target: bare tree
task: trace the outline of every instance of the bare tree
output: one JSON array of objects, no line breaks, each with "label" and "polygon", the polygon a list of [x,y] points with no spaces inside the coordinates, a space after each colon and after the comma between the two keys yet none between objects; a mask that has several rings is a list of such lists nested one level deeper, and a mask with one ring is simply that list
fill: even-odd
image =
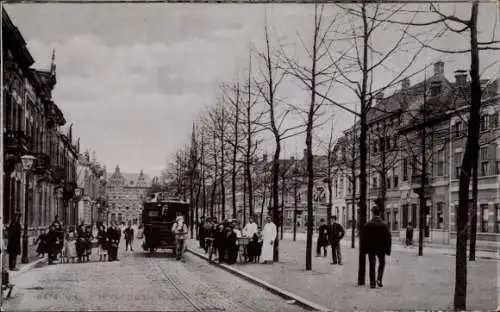
[{"label": "bare tree", "polygon": [[314,11],[314,22],[312,46],[309,48],[304,45],[310,64],[305,66],[283,53],[283,56],[288,66],[286,71],[300,82],[310,94],[310,100],[306,109],[294,108],[300,111],[304,111],[306,115],[306,138],[307,162],[307,200],[308,218],[306,252],[306,270],[312,270],[312,249],[313,221],[313,202],[314,172],[312,148],[313,140],[313,129],[317,124],[320,114],[322,106],[325,102],[324,97],[317,101],[317,95],[318,89],[324,89],[324,93],[328,94],[334,80],[335,75],[332,75],[333,64],[330,61],[325,64],[324,60],[328,59],[329,54],[329,50],[334,41],[329,39],[328,36],[336,22],[337,16],[325,24],[324,5],[315,4]]},{"label": "bare tree", "polygon": [[[281,150],[281,142],[287,138],[297,135],[294,131],[304,126],[302,125],[292,126],[285,129],[283,125],[290,110],[284,110],[280,113],[279,107],[282,102],[277,96],[278,88],[285,77],[285,73],[282,68],[277,57],[273,57],[271,49],[271,44],[269,36],[267,22],[265,28],[265,52],[257,52],[258,56],[263,63],[264,68],[261,72],[263,83],[254,78],[254,86],[257,90],[256,94],[261,98],[267,107],[266,114],[269,118],[269,122],[259,122],[258,124],[265,129],[271,132],[274,138],[275,148],[272,165],[272,212],[273,220],[276,225],[280,224],[279,215],[279,162]],[[275,239],[274,244],[273,261],[279,261],[279,240]]]}]

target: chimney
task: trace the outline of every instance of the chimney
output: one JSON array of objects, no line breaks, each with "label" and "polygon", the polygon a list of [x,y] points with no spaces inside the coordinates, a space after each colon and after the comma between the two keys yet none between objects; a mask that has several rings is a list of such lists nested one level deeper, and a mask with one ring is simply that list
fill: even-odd
[{"label": "chimney", "polygon": [[402,87],[402,90],[405,90],[409,88],[410,86],[410,82],[409,78],[404,78],[401,83]]},{"label": "chimney", "polygon": [[465,70],[456,70],[455,73],[455,78],[457,86],[462,87],[466,85],[467,79],[467,71]]},{"label": "chimney", "polygon": [[376,99],[376,103],[378,104],[382,101],[384,97],[384,93],[382,92],[378,92],[380,93],[377,93],[375,97]]},{"label": "chimney", "polygon": [[435,63],[434,64],[434,75],[436,76],[440,76],[444,75],[444,63],[445,62],[439,61]]}]

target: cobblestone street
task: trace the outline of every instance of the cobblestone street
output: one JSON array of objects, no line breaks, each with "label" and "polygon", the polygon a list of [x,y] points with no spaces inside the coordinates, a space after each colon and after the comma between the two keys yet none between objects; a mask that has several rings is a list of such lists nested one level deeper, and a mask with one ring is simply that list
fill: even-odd
[{"label": "cobblestone street", "polygon": [[142,252],[128,253],[121,251],[120,262],[96,262],[80,264],[61,264],[36,268],[21,275],[15,280],[16,286],[12,298],[5,302],[5,311],[27,311],[116,310],[201,311],[304,311],[301,307],[288,303],[283,299],[211,265],[191,254],[187,254],[185,263],[179,262],[172,258],[161,255],[157,257],[145,257]]}]

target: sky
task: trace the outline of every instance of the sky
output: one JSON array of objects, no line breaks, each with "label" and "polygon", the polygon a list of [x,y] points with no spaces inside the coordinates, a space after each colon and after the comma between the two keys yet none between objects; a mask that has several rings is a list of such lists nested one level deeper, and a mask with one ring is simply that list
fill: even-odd
[{"label": "sky", "polygon": [[[55,49],[58,81],[53,96],[69,123],[73,123],[73,134],[81,138],[81,148],[95,151],[97,160],[111,172],[118,164],[123,172],[143,172],[153,175],[159,174],[178,149],[189,143],[193,122],[201,117],[204,111],[216,102],[220,94],[218,86],[223,82],[232,82],[247,75],[249,47],[262,48],[265,22],[269,22],[273,39],[277,42],[299,44],[298,38],[310,38],[313,19],[313,6],[304,4],[255,5],[239,4],[9,4],[4,6],[16,26],[20,29],[36,62],[34,68],[49,68],[52,50]],[[468,57],[461,55],[438,55],[424,52],[414,68],[444,58],[446,74],[452,78],[454,70],[469,67]],[[307,104],[307,96],[299,82],[288,81],[280,91],[282,97],[298,105]],[[336,137],[353,122],[353,115],[332,107],[325,111],[327,115],[334,115],[334,133]],[[286,157],[293,155],[301,156],[305,137],[299,136],[286,141],[283,151]],[[352,92],[341,87],[332,90],[335,100],[353,106],[355,98]],[[494,24],[495,4],[481,8],[480,21],[489,27]],[[392,29],[385,29],[377,43],[381,48],[390,45]],[[330,128],[330,124],[316,130],[317,143],[325,141]],[[403,53],[388,63],[396,69],[407,60]],[[376,75],[381,82],[389,78],[391,69],[386,68]],[[444,46],[454,46],[456,39],[446,37],[441,39]],[[496,54],[487,54],[483,67],[497,59]],[[272,144],[265,144],[261,152],[272,153]],[[302,120],[296,115],[288,123],[293,124]],[[336,11],[332,9],[327,15],[334,16]],[[469,6],[460,8],[467,14]],[[305,62],[304,54],[296,56]],[[321,153],[321,148],[317,146],[317,153]]]}]

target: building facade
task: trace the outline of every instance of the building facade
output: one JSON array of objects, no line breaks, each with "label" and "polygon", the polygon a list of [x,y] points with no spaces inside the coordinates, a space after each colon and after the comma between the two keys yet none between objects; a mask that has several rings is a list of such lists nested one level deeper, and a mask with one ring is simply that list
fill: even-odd
[{"label": "building facade", "polygon": [[97,161],[94,153],[92,159],[91,159],[88,151],[79,156],[77,171],[78,181],[78,186],[82,191],[78,201],[77,215],[78,223],[93,224],[96,222],[105,222],[102,211],[106,204],[105,197],[106,199],[105,188],[103,185],[106,178],[106,168],[101,166]]},{"label": "building facade", "polygon": [[[401,89],[389,97],[378,96],[376,106],[381,109],[371,110],[368,117],[368,193],[368,208],[373,207],[375,199],[383,198],[385,209],[384,218],[396,235],[403,236],[405,227],[410,223],[418,230],[420,223],[420,202],[417,194],[420,190],[422,174],[425,170],[424,191],[425,204],[424,223],[426,240],[441,243],[452,243],[456,236],[456,208],[458,204],[458,180],[467,136],[466,127],[469,90],[465,71],[456,71],[454,81],[448,80],[444,74],[444,62],[435,62],[432,76],[410,87],[409,78],[402,81]],[[483,100],[481,118],[480,156],[478,160],[478,179],[477,218],[478,240],[496,241],[500,232],[500,167],[499,152],[500,140],[499,123],[500,105],[498,99],[498,80],[483,83]],[[359,135],[359,124],[343,132],[344,136],[339,139],[336,148],[339,153],[336,159],[336,168],[343,183],[339,183],[336,194],[343,195],[348,212],[352,211],[352,204],[356,205],[356,212],[359,199],[359,161],[354,157],[356,181],[356,196],[353,204],[352,193],[352,163],[350,152]],[[348,188],[344,194],[339,187]],[[347,219],[352,219],[352,214]]]},{"label": "building facade", "polygon": [[117,165],[114,173],[111,173],[106,185],[108,206],[107,217],[108,222],[116,222],[123,223],[131,222],[134,224],[142,223],[142,213],[143,203],[151,187],[151,181],[149,181],[149,177],[144,174],[142,170],[139,174],[133,174],[121,173],[118,165]]},{"label": "building facade", "polygon": [[[34,60],[27,48],[25,40],[4,9],[2,9],[3,71],[3,85],[2,94],[3,116],[2,120],[4,164],[3,177],[3,224],[7,225],[11,222],[16,212],[21,213],[21,223],[24,228],[27,224],[29,238],[33,240],[41,228],[45,228],[57,218],[65,224],[74,224],[76,177],[76,163],[78,156],[79,144],[73,142],[71,127],[65,129],[66,121],[63,114],[52,98],[52,92],[57,82],[56,77],[55,54],[48,70],[33,69]],[[27,171],[23,170],[21,156],[35,156],[32,168]]]}]

